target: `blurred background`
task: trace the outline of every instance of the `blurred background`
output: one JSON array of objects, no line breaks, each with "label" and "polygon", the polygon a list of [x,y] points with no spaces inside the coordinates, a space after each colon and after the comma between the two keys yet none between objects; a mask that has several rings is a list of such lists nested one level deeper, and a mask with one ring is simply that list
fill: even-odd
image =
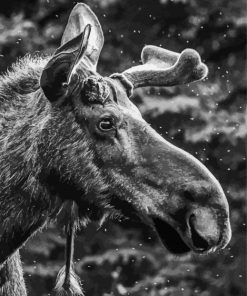
[{"label": "blurred background", "polygon": [[[209,75],[204,81],[188,85],[165,88],[148,88],[136,91],[133,99],[147,121],[169,141],[191,153],[206,165],[221,182],[230,204],[233,235],[230,245],[224,250],[209,256],[195,256],[191,255],[181,258],[173,256],[164,249],[154,233],[146,227],[135,222],[108,222],[100,229],[93,223],[79,234],[77,238],[75,255],[77,272],[80,276],[87,296],[125,295],[136,296],[189,296],[193,295],[210,296],[246,296],[246,242],[245,163],[245,139],[247,131],[245,121],[246,93],[246,73],[245,69],[246,47],[246,5],[244,0],[216,0],[212,1],[180,0],[93,0],[84,2],[91,6],[101,22],[105,36],[105,42],[98,69],[103,76],[123,70],[139,62],[141,50],[145,44],[152,44],[179,52],[188,47],[197,49],[209,68]],[[4,72],[17,58],[29,53],[52,53],[58,46],[71,9],[77,2],[66,0],[8,0],[0,5],[0,71]],[[46,229],[33,237],[22,250],[26,281],[30,295],[37,296],[49,295],[54,285],[56,274],[63,264],[65,238],[53,224]]]}]

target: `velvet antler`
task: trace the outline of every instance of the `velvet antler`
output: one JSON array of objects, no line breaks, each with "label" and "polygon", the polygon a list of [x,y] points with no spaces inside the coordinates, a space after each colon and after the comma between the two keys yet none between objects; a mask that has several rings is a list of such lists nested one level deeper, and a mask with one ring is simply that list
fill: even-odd
[{"label": "velvet antler", "polygon": [[122,81],[125,77],[132,84],[134,88],[149,86],[170,86],[188,83],[202,79],[208,74],[208,68],[201,60],[200,56],[197,51],[190,49],[186,49],[180,54],[155,46],[149,46],[144,47],[142,51],[141,58],[143,65],[135,66],[125,71],[121,74],[113,74],[111,78],[120,78]]}]

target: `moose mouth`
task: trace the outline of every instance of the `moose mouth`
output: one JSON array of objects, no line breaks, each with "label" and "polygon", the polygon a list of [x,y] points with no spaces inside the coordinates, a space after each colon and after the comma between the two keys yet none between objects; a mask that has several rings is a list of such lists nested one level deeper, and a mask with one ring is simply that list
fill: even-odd
[{"label": "moose mouth", "polygon": [[[210,247],[207,241],[199,234],[194,225],[194,216],[191,216],[188,222],[183,222],[186,226],[186,231],[178,230],[169,223],[160,218],[156,217],[149,216],[147,221],[144,217],[140,217],[140,215],[132,205],[127,202],[120,199],[115,196],[115,198],[111,200],[111,204],[115,209],[120,211],[124,216],[137,220],[141,221],[145,224],[153,224],[155,230],[164,246],[172,253],[178,255],[182,255],[188,253],[192,251],[200,254],[208,252]],[[175,223],[179,225],[182,223]]]},{"label": "moose mouth", "polygon": [[170,252],[174,254],[179,255],[185,254],[191,251],[198,253],[205,253],[209,249],[209,245],[207,241],[197,232],[193,224],[192,218],[190,219],[188,225],[188,229],[183,236],[173,227],[165,221],[159,218],[153,218],[154,225],[155,229],[159,236],[163,244]]}]

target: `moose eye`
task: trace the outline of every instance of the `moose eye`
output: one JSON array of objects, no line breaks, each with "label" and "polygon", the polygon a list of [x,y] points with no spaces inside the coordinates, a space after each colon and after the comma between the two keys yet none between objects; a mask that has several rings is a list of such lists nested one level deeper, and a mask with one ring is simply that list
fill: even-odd
[{"label": "moose eye", "polygon": [[106,117],[108,118],[105,118],[101,119],[99,123],[98,122],[98,126],[99,130],[103,131],[103,132],[112,130],[114,127],[114,123],[112,118]]}]

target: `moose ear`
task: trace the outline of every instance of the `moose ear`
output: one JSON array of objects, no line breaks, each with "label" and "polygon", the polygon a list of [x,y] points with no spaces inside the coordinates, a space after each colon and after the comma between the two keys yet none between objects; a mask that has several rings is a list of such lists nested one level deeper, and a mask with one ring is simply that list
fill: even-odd
[{"label": "moose ear", "polygon": [[86,56],[93,70],[96,70],[97,65],[100,53],[104,43],[104,37],[101,26],[96,15],[92,11],[87,5],[83,3],[78,3],[73,9],[69,17],[69,19],[61,40],[61,46],[65,45],[69,41],[77,36],[85,29],[86,25],[90,24],[92,29],[91,32],[87,48]]},{"label": "moose ear", "polygon": [[80,66],[81,71],[80,78],[84,79],[95,73],[99,57],[104,41],[103,33],[101,27],[97,18],[87,5],[80,3],[75,6],[71,13],[61,41],[61,46],[55,51],[54,55],[45,67],[41,76],[40,85],[48,99],[53,102],[63,102],[64,98],[69,96],[69,95],[74,89],[76,80],[79,80],[75,70]]},{"label": "moose ear", "polygon": [[50,60],[45,67],[41,75],[40,81],[40,85],[44,93],[48,99],[52,102],[60,103],[74,91],[76,86],[79,78],[76,72],[77,67],[83,62],[83,73],[81,73],[81,77],[85,78],[91,74],[92,72],[84,59],[86,58],[86,54],[91,30],[91,26],[87,25],[82,33],[77,36],[69,41],[55,52],[55,54]]}]

